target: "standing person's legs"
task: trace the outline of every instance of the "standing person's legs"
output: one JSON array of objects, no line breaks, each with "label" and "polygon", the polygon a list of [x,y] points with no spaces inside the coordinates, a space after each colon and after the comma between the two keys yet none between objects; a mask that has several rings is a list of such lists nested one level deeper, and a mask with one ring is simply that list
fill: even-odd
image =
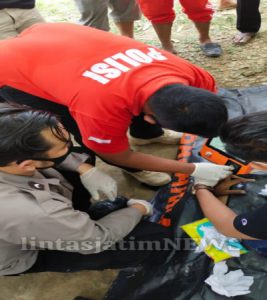
[{"label": "standing person's legs", "polygon": [[110,15],[114,21],[116,25],[120,31],[121,35],[127,36],[131,38],[135,37],[134,36],[134,22],[135,20],[139,20],[141,16],[140,13],[138,5],[136,1],[137,0],[110,0],[109,5],[109,6],[112,10]]},{"label": "standing person's legs", "polygon": [[34,9],[10,9],[10,14],[13,18],[15,22],[15,26],[17,30],[18,33],[20,33],[27,28],[37,23],[41,23],[45,22],[45,19],[44,19],[36,8],[32,8]]},{"label": "standing person's legs", "polygon": [[12,16],[7,12],[10,10],[6,9],[1,9],[0,12],[0,40],[4,40],[4,39],[16,37],[18,34],[17,29],[16,31],[15,21]]},{"label": "standing person's legs", "polygon": [[260,0],[238,0],[237,9],[237,29],[241,32],[253,32],[255,33],[259,31],[261,24],[261,15],[259,11]]},{"label": "standing person's legs", "polygon": [[151,21],[154,28],[162,45],[162,48],[168,51],[173,53],[177,53],[174,48],[171,39],[171,35],[172,25],[175,18],[175,12],[173,7],[174,1],[172,0],[155,0],[152,2],[149,0],[138,0],[139,5],[142,12],[147,19]]},{"label": "standing person's legs", "polygon": [[237,1],[235,0],[219,0],[218,9],[219,10],[225,10],[232,9],[237,7]]},{"label": "standing person's legs", "polygon": [[240,33],[236,34],[233,40],[234,44],[245,44],[251,40],[256,34],[259,30],[261,25],[261,15],[259,11],[260,1],[261,0],[238,0],[237,3],[237,10],[236,8],[237,16],[237,24],[236,26]]},{"label": "standing person's legs", "polygon": [[93,27],[99,29],[106,31],[109,31],[110,27],[109,28],[108,13],[108,8],[109,0],[74,0],[79,11],[81,15],[79,22],[82,25]]},{"label": "standing person's legs", "polygon": [[[109,250],[104,251],[97,254],[85,254],[52,250],[53,251],[47,250],[40,251],[36,262],[26,273],[49,272],[76,272],[84,270],[118,269],[137,266],[139,263],[148,262],[155,264],[163,262],[172,251],[171,247],[166,247],[166,244],[171,245],[165,241],[170,242],[173,238],[172,230],[155,223],[144,221],[138,224],[130,234]],[[78,247],[85,249],[90,246],[85,243],[80,245],[78,242]]]},{"label": "standing person's legs", "polygon": [[12,37],[15,37],[25,29],[29,27],[34,24],[39,23],[45,22],[44,18],[41,16],[38,10],[34,8],[32,9],[19,9],[7,8],[9,9],[4,9],[0,10],[0,39],[4,39]]},{"label": "standing person's legs", "polygon": [[189,0],[179,0],[183,8],[183,12],[187,15],[189,19],[193,21],[199,33],[199,39],[201,48],[203,52],[206,56],[213,57],[217,57],[222,54],[222,50],[219,44],[212,42],[209,34],[210,24],[212,18],[213,12],[212,5],[206,0],[197,0],[193,1]]}]

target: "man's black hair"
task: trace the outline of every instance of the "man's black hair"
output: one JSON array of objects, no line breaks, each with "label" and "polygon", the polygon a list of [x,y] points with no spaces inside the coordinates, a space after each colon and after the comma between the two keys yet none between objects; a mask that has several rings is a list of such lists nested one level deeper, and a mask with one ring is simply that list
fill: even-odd
[{"label": "man's black hair", "polygon": [[22,161],[28,159],[34,159],[34,157],[41,157],[46,158],[45,152],[49,150],[52,146],[49,141],[45,139],[41,133],[43,129],[50,128],[55,136],[64,141],[66,140],[60,127],[57,117],[47,112],[34,110],[28,107],[14,104],[0,103],[0,166],[6,166],[10,163],[16,161]]},{"label": "man's black hair", "polygon": [[160,89],[150,97],[148,103],[157,120],[161,125],[163,127],[177,131],[190,133],[206,137],[212,137],[217,136],[222,125],[227,121],[228,115],[227,110],[223,102],[219,96],[203,89],[187,86],[180,84],[171,84]]},{"label": "man's black hair", "polygon": [[226,143],[226,150],[232,154],[238,157],[242,158],[247,161],[254,161],[267,162],[267,111],[263,111],[250,114],[229,120],[223,127],[220,135],[223,142]]}]

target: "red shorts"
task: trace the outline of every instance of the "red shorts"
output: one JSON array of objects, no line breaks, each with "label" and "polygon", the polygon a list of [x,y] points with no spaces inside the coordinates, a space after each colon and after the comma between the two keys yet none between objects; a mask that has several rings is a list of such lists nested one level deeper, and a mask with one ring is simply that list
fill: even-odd
[{"label": "red shorts", "polygon": [[[174,5],[174,0],[137,0],[139,4],[141,10],[145,17],[149,19],[153,23],[172,23],[175,18],[175,12],[173,7]],[[181,5],[183,8],[183,12],[187,15],[189,19],[195,22],[200,22],[205,23],[209,22],[212,18],[214,11],[211,4],[206,0],[179,0]]]}]

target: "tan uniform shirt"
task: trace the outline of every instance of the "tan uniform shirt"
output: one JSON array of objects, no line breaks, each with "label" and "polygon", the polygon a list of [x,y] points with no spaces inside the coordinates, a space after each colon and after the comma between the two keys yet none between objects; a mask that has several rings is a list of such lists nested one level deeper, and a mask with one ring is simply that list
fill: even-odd
[{"label": "tan uniform shirt", "polygon": [[[73,209],[71,200],[72,196],[72,186],[64,179],[62,175],[55,170],[51,168],[36,173],[33,177],[21,176],[0,172],[0,275],[16,274],[28,270],[35,262],[40,248],[74,252],[79,252],[83,254],[97,253],[106,249],[127,235],[138,224],[142,217],[141,213],[135,208],[125,208],[112,213],[97,221],[91,220],[87,214]],[[85,159],[79,159],[79,155],[70,154],[68,158],[63,164],[65,168],[69,165],[72,170],[77,168]]]}]

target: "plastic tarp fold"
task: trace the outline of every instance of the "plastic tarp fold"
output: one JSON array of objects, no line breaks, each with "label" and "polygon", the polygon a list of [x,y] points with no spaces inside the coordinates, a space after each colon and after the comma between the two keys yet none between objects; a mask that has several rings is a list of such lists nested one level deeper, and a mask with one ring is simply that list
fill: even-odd
[{"label": "plastic tarp fold", "polygon": [[[215,293],[203,282],[212,272],[214,262],[204,253],[194,253],[195,243],[191,240],[188,245],[189,239],[180,226],[202,218],[203,215],[197,202],[191,192],[190,178],[182,174],[175,174],[173,181],[167,186],[160,189],[153,200],[155,211],[152,221],[161,223],[165,226],[172,226],[175,236],[180,242],[180,250],[176,250],[162,265],[149,265],[145,263],[134,268],[122,269],[105,297],[106,300],[190,300],[211,300],[230,299]],[[247,295],[234,297],[238,299],[247,300],[267,300],[267,258],[250,249],[249,253],[237,258],[228,259],[227,264],[230,270],[242,269],[246,275],[254,276],[254,283],[251,288],[251,293]],[[219,92],[228,109],[230,118],[258,111],[267,110],[267,86],[254,87],[228,90],[221,89]],[[232,195],[229,199],[229,207],[240,213],[258,208],[267,203],[265,197],[258,195],[267,182],[267,174],[246,175],[256,179],[256,183],[247,183],[243,184],[248,194],[240,196]],[[198,155],[203,139],[192,136],[188,136],[181,144],[177,159],[183,161],[203,161]]]}]

